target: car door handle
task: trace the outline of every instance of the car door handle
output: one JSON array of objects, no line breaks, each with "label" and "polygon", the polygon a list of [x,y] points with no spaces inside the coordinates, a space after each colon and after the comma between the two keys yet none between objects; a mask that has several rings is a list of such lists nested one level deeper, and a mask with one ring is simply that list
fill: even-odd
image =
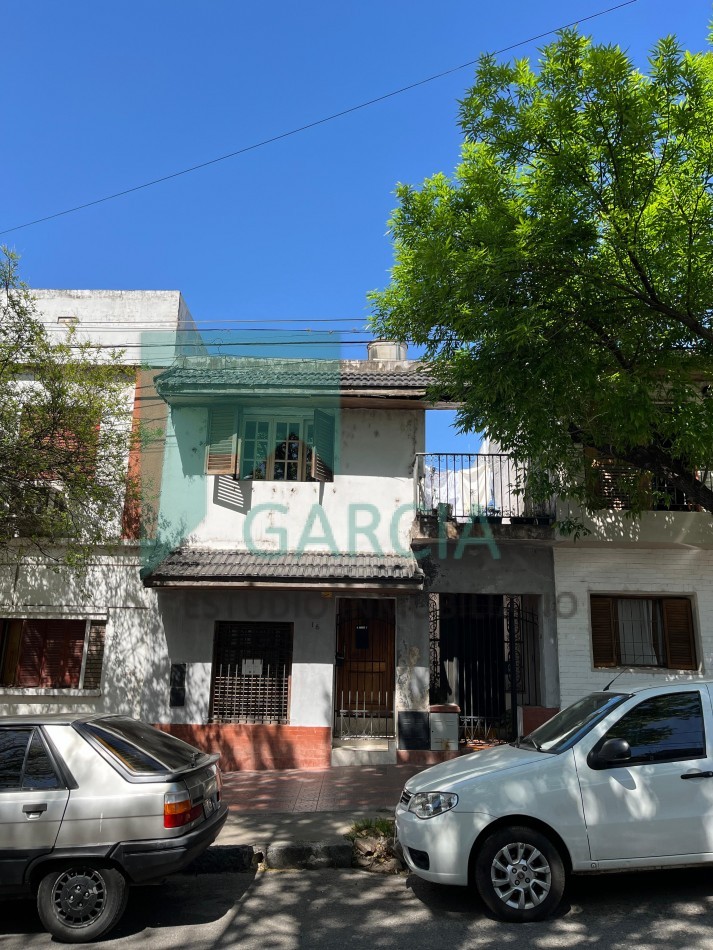
[{"label": "car door handle", "polygon": [[713,778],[713,771],[702,771],[698,772],[692,772],[686,773],[681,775],[681,779],[685,780],[692,779],[696,779]]},{"label": "car door handle", "polygon": [[24,804],[22,810],[29,818],[38,818],[41,814],[47,810],[47,803],[34,803],[32,804]]}]

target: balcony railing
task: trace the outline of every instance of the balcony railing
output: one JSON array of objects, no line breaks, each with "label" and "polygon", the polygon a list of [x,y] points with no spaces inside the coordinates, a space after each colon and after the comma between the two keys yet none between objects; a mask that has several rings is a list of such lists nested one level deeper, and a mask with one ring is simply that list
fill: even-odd
[{"label": "balcony railing", "polygon": [[[458,453],[420,453],[416,455],[417,506],[420,513],[459,522],[483,519],[508,523],[550,523],[555,517],[555,499],[535,502],[528,491],[528,467],[503,453],[462,454]],[[633,505],[626,489],[626,477],[631,472],[624,467],[603,461],[598,463],[597,487],[602,509],[625,510]],[[688,511],[701,510],[682,491],[660,479],[654,477],[648,488],[651,497],[650,506],[653,510]],[[702,482],[713,489],[713,471],[708,470],[697,473]]]},{"label": "balcony railing", "polygon": [[437,515],[441,518],[463,522],[480,519],[518,523],[551,523],[555,514],[554,503],[550,501],[535,503],[528,494],[528,472],[526,466],[515,462],[508,454],[497,453],[462,454],[455,453],[419,453],[416,457],[417,489],[417,505],[420,513]]}]

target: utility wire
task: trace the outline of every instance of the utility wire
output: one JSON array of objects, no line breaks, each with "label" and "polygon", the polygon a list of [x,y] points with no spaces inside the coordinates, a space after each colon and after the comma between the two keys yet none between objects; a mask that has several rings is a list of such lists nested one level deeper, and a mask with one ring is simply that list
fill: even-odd
[{"label": "utility wire", "polygon": [[[217,157],[106,196],[2,230],[0,236],[101,204],[205,168],[298,134],[392,98],[477,64],[478,58],[467,62],[340,111],[290,130]],[[638,2],[638,0],[626,0],[606,9],[541,33],[494,51],[491,55],[500,55],[548,36],[560,30],[595,19]]]}]

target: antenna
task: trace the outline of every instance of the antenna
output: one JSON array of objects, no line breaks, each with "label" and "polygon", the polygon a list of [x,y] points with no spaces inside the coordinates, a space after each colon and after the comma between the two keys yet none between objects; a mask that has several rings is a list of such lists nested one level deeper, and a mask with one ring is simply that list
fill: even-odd
[{"label": "antenna", "polygon": [[625,673],[631,673],[633,672],[631,668],[625,668],[620,671],[609,683],[605,686],[603,691],[608,691],[613,684],[619,677]]}]

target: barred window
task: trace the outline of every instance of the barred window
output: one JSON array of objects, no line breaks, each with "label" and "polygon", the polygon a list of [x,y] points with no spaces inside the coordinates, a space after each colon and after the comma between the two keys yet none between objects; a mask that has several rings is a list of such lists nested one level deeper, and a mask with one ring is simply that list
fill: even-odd
[{"label": "barred window", "polygon": [[287,723],[289,719],[289,696],[291,676],[293,626],[289,623],[218,622],[215,633],[211,698],[211,721],[218,722],[258,723]]},{"label": "barred window", "polygon": [[620,597],[591,595],[591,620],[593,660],[594,667],[636,666],[688,670],[697,669],[691,602],[687,597]]}]

